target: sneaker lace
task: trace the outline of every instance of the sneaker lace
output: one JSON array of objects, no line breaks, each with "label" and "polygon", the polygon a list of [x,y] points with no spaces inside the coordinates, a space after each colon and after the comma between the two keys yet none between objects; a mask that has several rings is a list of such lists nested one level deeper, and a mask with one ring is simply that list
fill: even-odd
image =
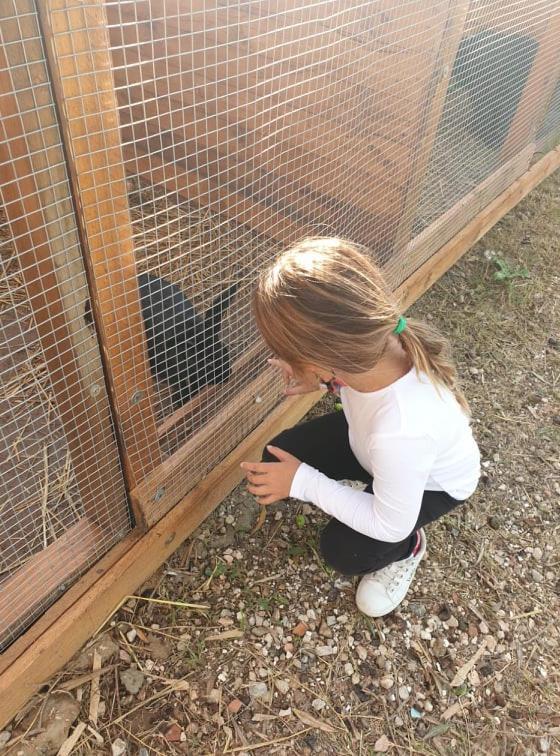
[{"label": "sneaker lace", "polygon": [[414,569],[414,560],[409,558],[391,564],[384,568],[372,574],[372,579],[381,583],[390,594],[397,586],[405,580],[409,580]]}]

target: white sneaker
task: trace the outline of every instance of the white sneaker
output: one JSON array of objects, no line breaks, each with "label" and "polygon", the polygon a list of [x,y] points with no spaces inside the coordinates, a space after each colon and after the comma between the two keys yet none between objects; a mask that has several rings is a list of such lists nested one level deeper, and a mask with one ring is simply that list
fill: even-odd
[{"label": "white sneaker", "polygon": [[407,558],[393,563],[377,571],[366,575],[361,579],[356,594],[356,602],[358,609],[366,615],[372,617],[383,617],[392,611],[402,602],[406,595],[419,564],[426,552],[426,537],[423,529],[419,529],[420,547],[416,555]]}]

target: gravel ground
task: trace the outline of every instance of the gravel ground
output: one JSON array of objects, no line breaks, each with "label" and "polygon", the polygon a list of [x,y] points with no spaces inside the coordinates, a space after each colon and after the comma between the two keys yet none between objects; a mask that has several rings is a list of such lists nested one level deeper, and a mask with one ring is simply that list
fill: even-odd
[{"label": "gravel ground", "polygon": [[519,205],[415,306],[415,314],[431,319],[451,337],[473,414],[485,472],[478,492],[465,507],[428,528],[428,557],[422,564],[406,601],[390,617],[372,622],[354,609],[354,582],[330,572],[317,553],[318,534],[326,521],[323,514],[294,501],[273,506],[262,529],[252,534],[258,508],[240,486],[130,601],[120,608],[92,642],[45,689],[0,737],[7,754],[55,754],[69,733],[77,753],[150,754],[373,754],[512,754],[560,753],[558,524],[560,411],[558,400],[560,333],[558,314],[558,247],[560,172]]}]

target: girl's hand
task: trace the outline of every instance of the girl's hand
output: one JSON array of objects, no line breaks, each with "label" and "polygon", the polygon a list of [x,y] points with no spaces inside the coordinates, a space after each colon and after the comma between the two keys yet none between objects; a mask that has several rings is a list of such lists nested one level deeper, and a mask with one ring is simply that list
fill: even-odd
[{"label": "girl's hand", "polygon": [[309,393],[326,388],[319,380],[311,371],[307,371],[304,376],[297,378],[294,377],[293,368],[286,362],[277,358],[272,358],[267,360],[270,365],[282,371],[285,387],[285,394],[289,396]]},{"label": "girl's hand", "polygon": [[247,490],[256,497],[257,501],[262,505],[272,504],[289,496],[292,482],[296,472],[301,463],[296,457],[277,447],[267,446],[268,451],[280,461],[276,462],[244,462],[240,465],[246,472],[246,477],[249,483]]}]

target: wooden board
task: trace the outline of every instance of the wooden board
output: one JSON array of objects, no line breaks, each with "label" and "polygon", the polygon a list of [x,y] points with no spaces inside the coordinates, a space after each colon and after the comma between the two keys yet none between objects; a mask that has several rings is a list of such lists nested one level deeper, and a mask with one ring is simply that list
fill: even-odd
[{"label": "wooden board", "polygon": [[230,387],[228,400],[213,413],[213,417],[184,443],[133,491],[131,495],[149,525],[154,524],[219,462],[219,451],[212,449],[212,440],[225,437],[230,447],[263,420],[281,398],[280,380],[276,371],[269,367],[252,381],[236,390]]},{"label": "wooden board", "polygon": [[[241,479],[239,463],[245,459],[256,458],[266,442],[284,428],[292,425],[303,416],[316,400],[315,395],[287,399],[217,467],[156,525],[137,540],[129,539],[130,549],[109,567],[95,583],[91,584],[91,574],[86,575],[83,581],[89,581],[85,592],[80,592],[80,583],[74,588],[75,604],[62,615],[51,614],[40,619],[34,631],[34,644],[18,656],[10,655],[11,664],[0,678],[0,727],[4,727],[30,697],[91,636],[127,595],[131,593],[169,556]],[[396,290],[404,310],[426,290],[469,248],[534,187],[560,166],[560,147],[545,156],[520,178],[422,267]],[[18,648],[26,648],[23,639]]]},{"label": "wooden board", "polygon": [[531,144],[494,172],[408,243],[399,257],[391,259],[390,264],[385,272],[387,279],[394,288],[402,283],[403,277],[407,278],[427,261],[451,239],[456,237],[460,230],[468,224],[471,219],[484,211],[496,197],[500,195],[528,170],[535,150],[535,145]]},{"label": "wooden board", "polygon": [[560,146],[542,158],[507,188],[433,255],[398,287],[395,292],[404,310],[426,291],[473,245],[485,234],[508,212],[517,204],[536,186],[560,167]]},{"label": "wooden board", "polygon": [[[24,621],[34,616],[37,611],[53,600],[60,591],[60,586],[73,580],[75,575],[91,564],[99,554],[99,543],[103,541],[104,535],[102,527],[86,518],[82,518],[54,542],[27,560],[25,564],[5,580],[0,582],[0,652],[22,628],[19,599],[26,605]],[[14,602],[14,597],[18,597],[18,603]]]},{"label": "wooden board", "polygon": [[406,197],[404,201],[401,218],[394,242],[395,253],[400,258],[405,269],[408,261],[406,255],[400,257],[403,249],[410,240],[414,221],[416,217],[418,202],[423,191],[425,175],[428,168],[438,128],[443,111],[454,62],[461,40],[471,0],[451,0],[445,29],[441,40],[437,62],[433,71],[430,90],[426,93],[424,110],[420,118],[420,126],[411,159],[412,167],[409,173],[406,188]]},{"label": "wooden board", "polygon": [[58,108],[61,119],[85,257],[89,268],[93,312],[103,350],[117,428],[121,435],[124,467],[128,485],[132,488],[161,461],[153,409],[152,380],[148,363],[144,329],[138,293],[137,275],[120,139],[118,116],[110,60],[103,0],[95,0],[85,5],[79,0],[43,0],[38,5]]}]

